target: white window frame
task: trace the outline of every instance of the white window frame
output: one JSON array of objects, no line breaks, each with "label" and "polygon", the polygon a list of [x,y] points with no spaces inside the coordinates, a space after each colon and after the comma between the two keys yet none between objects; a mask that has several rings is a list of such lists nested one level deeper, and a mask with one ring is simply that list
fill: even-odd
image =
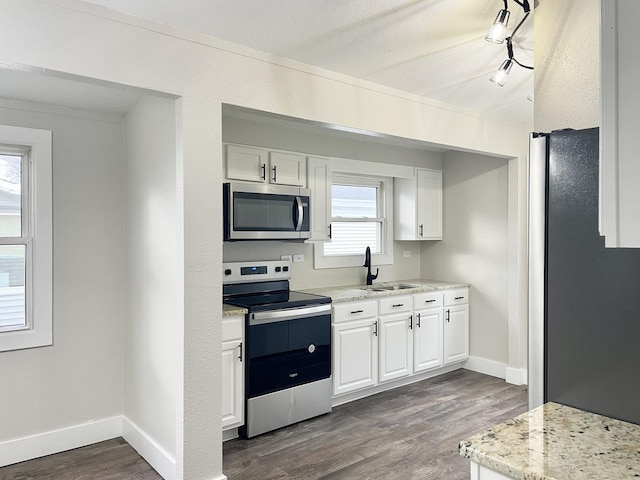
[{"label": "white window frame", "polygon": [[51,345],[53,340],[52,255],[52,132],[47,130],[0,125],[0,144],[4,146],[14,146],[28,152],[26,159],[23,163],[22,212],[23,231],[21,237],[3,238],[3,244],[11,244],[26,245],[25,300],[26,326],[20,329],[0,331],[0,352]]},{"label": "white window frame", "polygon": [[[393,264],[393,178],[384,176],[363,175],[333,170],[332,175],[332,185],[334,179],[352,179],[354,184],[371,185],[378,182],[381,186],[380,199],[382,212],[381,253],[372,253],[371,260],[372,266]],[[314,244],[314,268],[318,269],[331,268],[340,268],[362,266],[364,262],[364,248],[361,254],[354,255],[324,256],[324,242]]]}]

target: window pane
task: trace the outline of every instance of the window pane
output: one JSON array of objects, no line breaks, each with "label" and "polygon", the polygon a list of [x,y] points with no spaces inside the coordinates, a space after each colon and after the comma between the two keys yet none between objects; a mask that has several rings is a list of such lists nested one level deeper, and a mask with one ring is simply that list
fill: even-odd
[{"label": "window pane", "polygon": [[364,254],[367,246],[371,248],[372,253],[381,253],[381,247],[380,240],[381,234],[381,223],[377,222],[334,222],[331,223],[332,229],[332,237],[330,242],[324,244],[324,252],[326,256],[335,255],[353,255]]},{"label": "window pane", "polygon": [[26,326],[25,305],[25,263],[26,245],[5,245],[0,247],[0,329],[6,330],[16,328],[22,328]]},{"label": "window pane", "polygon": [[353,218],[377,218],[377,188],[369,186],[337,185],[335,183],[332,187],[332,217]]},{"label": "window pane", "polygon": [[6,155],[0,155],[0,237],[18,237],[22,235],[21,214],[21,169],[22,157],[19,155]]}]

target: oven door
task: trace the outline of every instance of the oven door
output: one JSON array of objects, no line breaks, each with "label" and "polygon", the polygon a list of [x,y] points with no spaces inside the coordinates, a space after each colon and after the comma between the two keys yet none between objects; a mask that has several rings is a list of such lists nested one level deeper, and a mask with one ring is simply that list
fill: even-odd
[{"label": "oven door", "polygon": [[273,392],[331,377],[331,304],[315,306],[252,313],[248,314],[246,380],[246,394],[249,399]]},{"label": "oven door", "polygon": [[309,191],[295,187],[264,185],[241,184],[232,182],[224,185],[225,240],[257,240],[280,239],[304,239],[310,237],[309,206]]}]

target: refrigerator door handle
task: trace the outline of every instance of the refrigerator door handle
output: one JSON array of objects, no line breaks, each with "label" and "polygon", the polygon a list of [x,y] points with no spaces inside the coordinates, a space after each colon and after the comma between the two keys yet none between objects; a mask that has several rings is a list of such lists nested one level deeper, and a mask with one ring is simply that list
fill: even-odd
[{"label": "refrigerator door handle", "polygon": [[545,265],[546,238],[545,234],[546,224],[546,195],[547,173],[547,136],[532,134],[530,138],[529,177],[529,193],[530,197],[529,216],[529,311],[528,386],[528,407],[532,409],[545,403],[544,380],[545,373],[544,368],[545,349],[544,340]]}]

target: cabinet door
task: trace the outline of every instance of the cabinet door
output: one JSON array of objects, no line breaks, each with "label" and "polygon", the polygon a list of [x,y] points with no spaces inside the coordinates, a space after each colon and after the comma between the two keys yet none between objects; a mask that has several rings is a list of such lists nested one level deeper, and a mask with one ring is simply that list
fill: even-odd
[{"label": "cabinet door", "polygon": [[306,160],[304,156],[297,154],[281,152],[269,152],[270,163],[269,179],[270,183],[297,186],[305,186],[306,178]]},{"label": "cabinet door", "polygon": [[241,340],[235,340],[222,343],[222,425],[223,429],[237,426],[241,426],[244,422],[244,393],[243,370],[243,352]]},{"label": "cabinet door", "polygon": [[442,366],[443,360],[443,329],[442,325],[443,315],[442,307],[422,310],[415,312],[414,341],[414,363],[413,361],[414,372],[418,372]]},{"label": "cabinet door", "polygon": [[421,240],[442,240],[442,171],[419,169],[417,171],[417,238]]},{"label": "cabinet door", "polygon": [[444,365],[465,360],[469,357],[469,305],[457,305],[455,306],[445,307],[444,313],[445,317],[444,322]]},{"label": "cabinet door", "polygon": [[379,381],[381,382],[405,376],[412,373],[412,315],[408,313],[403,314],[380,316],[379,355]]},{"label": "cabinet door", "polygon": [[261,149],[234,145],[227,145],[226,156],[226,175],[228,179],[261,182],[266,182],[266,151]]},{"label": "cabinet door", "polygon": [[361,320],[333,325],[333,354],[334,396],[376,384],[377,368],[377,323],[375,318]]},{"label": "cabinet door", "polygon": [[327,158],[313,157],[308,157],[307,164],[307,184],[311,192],[310,204],[311,218],[310,217],[311,237],[307,241],[326,241],[330,240],[331,207],[331,169],[330,162]]}]

